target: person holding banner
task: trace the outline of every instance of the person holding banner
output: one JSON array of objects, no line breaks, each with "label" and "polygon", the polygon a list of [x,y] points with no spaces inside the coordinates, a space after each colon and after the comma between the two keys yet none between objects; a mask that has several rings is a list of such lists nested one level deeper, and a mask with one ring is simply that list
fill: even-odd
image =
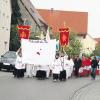
[{"label": "person holding banner", "polygon": [[48,70],[49,66],[45,65],[39,65],[36,73],[36,77],[39,79],[44,80],[44,79],[49,78],[49,74]]},{"label": "person holding banner", "polygon": [[59,78],[60,81],[66,81],[66,72],[64,64],[65,66],[65,61],[66,55],[65,57],[63,52],[61,53],[60,54],[60,61],[62,70],[61,68]]},{"label": "person holding banner", "polygon": [[21,78],[19,77],[24,77],[25,66],[26,65],[22,63],[22,56],[21,49],[19,49],[19,51],[17,53],[17,58],[15,64],[14,73],[13,71],[14,77]]},{"label": "person holding banner", "polygon": [[59,57],[59,56],[58,52],[55,57],[56,58],[54,62],[54,66],[52,70],[53,76],[53,81],[58,81],[59,79],[60,71],[62,71],[61,61]]}]

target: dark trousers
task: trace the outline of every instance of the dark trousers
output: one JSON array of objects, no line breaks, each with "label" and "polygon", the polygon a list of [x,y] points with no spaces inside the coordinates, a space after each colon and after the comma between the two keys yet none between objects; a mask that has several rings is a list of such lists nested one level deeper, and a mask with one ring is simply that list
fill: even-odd
[{"label": "dark trousers", "polygon": [[56,80],[54,79],[58,80],[59,78],[59,74],[53,74],[53,80]]},{"label": "dark trousers", "polygon": [[61,81],[66,80],[66,70],[62,70],[64,71],[60,71],[59,81],[60,80]]},{"label": "dark trousers", "polygon": [[45,79],[46,77],[46,71],[40,70],[38,70],[36,74],[36,77],[39,79]]},{"label": "dark trousers", "polygon": [[79,77],[79,68],[75,68],[75,71],[74,72],[76,77]]},{"label": "dark trousers", "polygon": [[19,77],[24,77],[24,75],[25,69],[17,69],[15,67],[13,73],[14,77],[21,78]]},{"label": "dark trousers", "polygon": [[91,76],[94,80],[96,76],[96,68],[91,68]]}]

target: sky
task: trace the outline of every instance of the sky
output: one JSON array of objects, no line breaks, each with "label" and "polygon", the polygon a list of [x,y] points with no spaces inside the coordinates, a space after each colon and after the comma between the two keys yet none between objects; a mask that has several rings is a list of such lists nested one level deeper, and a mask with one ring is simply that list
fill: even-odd
[{"label": "sky", "polygon": [[100,22],[100,6],[99,2],[100,2],[99,0],[31,0],[31,2],[32,2],[36,9],[49,9],[54,8],[54,10],[58,10],[71,11],[87,12],[88,12],[88,31],[87,29],[88,34],[92,36],[94,38],[100,38],[100,24],[99,26]]}]

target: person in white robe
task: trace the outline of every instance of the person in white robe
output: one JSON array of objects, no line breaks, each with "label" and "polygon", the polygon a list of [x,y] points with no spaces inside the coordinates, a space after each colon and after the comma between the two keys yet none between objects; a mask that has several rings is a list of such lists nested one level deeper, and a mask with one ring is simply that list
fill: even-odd
[{"label": "person in white robe", "polygon": [[37,75],[36,77],[40,79],[44,79],[49,78],[50,70],[49,65],[39,65],[37,68],[37,73],[36,71]]},{"label": "person in white robe", "polygon": [[56,59],[55,59],[53,68],[52,69],[53,76],[53,80],[56,81],[59,79],[60,71],[62,71],[61,60],[59,57],[59,55],[56,55]]},{"label": "person in white robe", "polygon": [[14,72],[13,75],[14,73],[14,77],[20,78],[18,77],[24,77],[25,66],[26,65],[22,63],[22,55],[21,50],[17,52],[17,59],[16,59]]},{"label": "person in white robe", "polygon": [[30,78],[31,76],[32,78],[32,74],[33,66],[35,65],[31,64],[26,64],[26,77]]},{"label": "person in white robe", "polygon": [[64,70],[66,70],[66,78],[72,77],[71,76],[73,72],[73,69],[74,63],[72,59],[71,60],[69,55],[68,58],[65,58],[64,63]]},{"label": "person in white robe", "polygon": [[46,76],[47,80],[48,79],[50,75],[50,67],[51,66],[47,65],[45,66]]},{"label": "person in white robe", "polygon": [[38,66],[37,65],[33,65],[32,72],[32,76],[35,77],[36,77],[36,74]]},{"label": "person in white robe", "polygon": [[43,79],[41,80],[46,79],[46,69],[45,65],[40,65],[37,67],[36,76],[38,79]]}]

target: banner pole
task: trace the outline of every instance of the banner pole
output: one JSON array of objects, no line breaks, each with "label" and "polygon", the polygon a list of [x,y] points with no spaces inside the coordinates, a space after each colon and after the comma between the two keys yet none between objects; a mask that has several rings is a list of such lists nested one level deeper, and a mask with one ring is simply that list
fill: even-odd
[{"label": "banner pole", "polygon": [[62,68],[64,71],[64,46],[62,46],[63,58],[63,63]]}]

